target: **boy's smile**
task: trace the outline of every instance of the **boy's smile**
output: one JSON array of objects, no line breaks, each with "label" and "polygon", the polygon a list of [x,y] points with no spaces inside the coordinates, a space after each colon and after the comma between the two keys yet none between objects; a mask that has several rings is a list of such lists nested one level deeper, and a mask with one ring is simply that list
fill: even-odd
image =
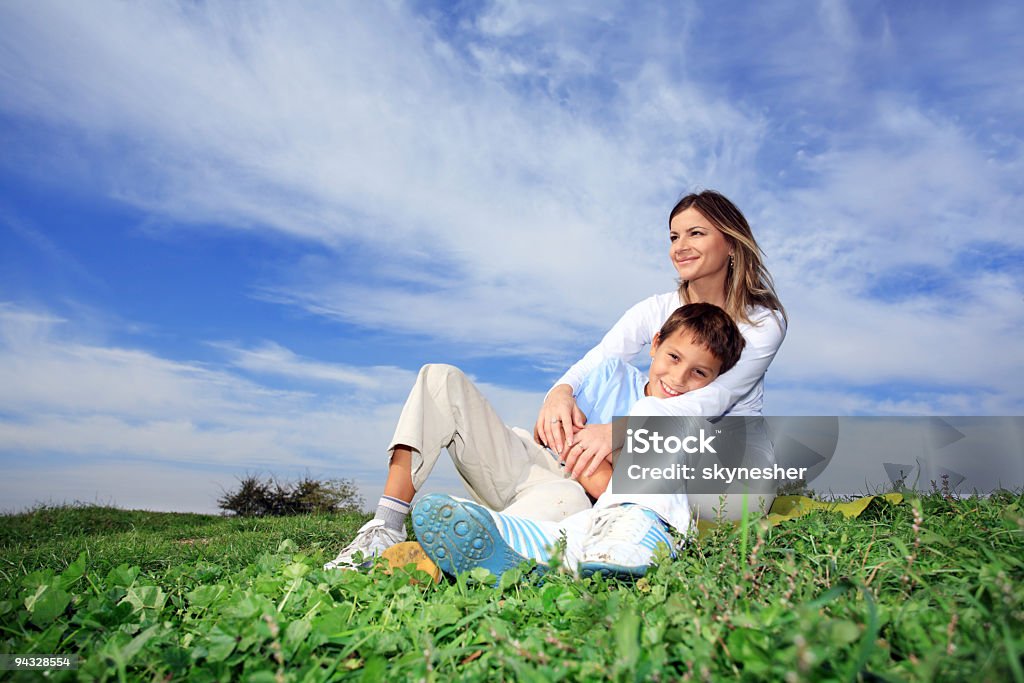
[{"label": "boy's smile", "polygon": [[682,328],[663,340],[656,335],[651,348],[652,361],[649,372],[649,381],[645,389],[645,395],[660,398],[671,398],[708,385],[718,376],[722,362],[712,354],[710,350],[694,341],[688,330]]},{"label": "boy's smile", "polygon": [[667,385],[664,380],[664,379],[660,380],[660,385],[662,390],[669,398],[680,395],[686,391],[684,390],[675,390]]}]

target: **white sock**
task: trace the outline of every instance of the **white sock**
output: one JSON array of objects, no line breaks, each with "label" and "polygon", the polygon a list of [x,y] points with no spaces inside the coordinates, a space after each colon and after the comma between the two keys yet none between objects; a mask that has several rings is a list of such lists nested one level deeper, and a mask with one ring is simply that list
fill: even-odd
[{"label": "white sock", "polygon": [[375,518],[384,520],[384,526],[389,529],[400,531],[404,529],[406,520],[410,511],[410,504],[393,497],[384,495],[380,498],[376,509]]}]

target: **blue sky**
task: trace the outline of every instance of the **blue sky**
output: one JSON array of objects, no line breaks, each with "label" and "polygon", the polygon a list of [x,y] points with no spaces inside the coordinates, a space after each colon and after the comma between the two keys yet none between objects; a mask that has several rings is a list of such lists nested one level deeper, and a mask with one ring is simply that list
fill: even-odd
[{"label": "blue sky", "polygon": [[[217,492],[246,471],[355,477],[369,502],[380,492],[383,450],[415,372],[424,362],[450,362],[474,374],[511,424],[530,424],[549,384],[636,300],[674,287],[666,240],[666,214],[680,194],[701,187],[720,189],[746,211],[791,318],[790,334],[767,376],[766,411],[772,414],[899,415],[1020,415],[1024,406],[1024,233],[1022,229],[1023,11],[1014,3],[631,3],[97,3],[40,2],[0,4],[0,450],[2,508],[17,510],[38,501],[90,500],[157,509],[213,510]],[[435,480],[438,489],[457,487],[448,467]]]}]

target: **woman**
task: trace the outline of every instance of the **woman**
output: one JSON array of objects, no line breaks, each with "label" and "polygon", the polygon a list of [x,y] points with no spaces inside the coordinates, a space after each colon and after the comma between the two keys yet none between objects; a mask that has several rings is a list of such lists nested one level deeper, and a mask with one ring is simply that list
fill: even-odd
[{"label": "woman", "polygon": [[[607,358],[632,359],[649,343],[666,318],[680,305],[699,302],[712,303],[724,309],[737,324],[747,343],[738,364],[705,388],[667,399],[643,399],[634,406],[632,415],[723,416],[760,416],[763,402],[763,377],[785,336],[787,319],[746,218],[732,202],[716,191],[707,190],[682,197],[669,214],[669,255],[679,276],[679,289],[645,299],[628,310],[603,339],[557,381],[549,392],[536,420],[535,433],[538,442],[557,451],[573,475],[590,475],[612,453],[610,425],[587,426],[573,396],[585,374]],[[704,517],[709,515],[719,496],[691,496],[691,508],[704,507]],[[741,512],[739,501],[729,500],[723,514],[735,519]],[[757,505],[770,505],[770,497],[763,497]]]}]

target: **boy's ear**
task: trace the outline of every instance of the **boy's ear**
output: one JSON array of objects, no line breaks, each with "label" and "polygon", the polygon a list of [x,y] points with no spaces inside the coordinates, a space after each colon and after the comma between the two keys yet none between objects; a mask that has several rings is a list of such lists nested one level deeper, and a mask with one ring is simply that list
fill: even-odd
[{"label": "boy's ear", "polygon": [[655,333],[651,343],[650,355],[653,359],[656,350],[660,343],[661,342],[659,333]]}]

